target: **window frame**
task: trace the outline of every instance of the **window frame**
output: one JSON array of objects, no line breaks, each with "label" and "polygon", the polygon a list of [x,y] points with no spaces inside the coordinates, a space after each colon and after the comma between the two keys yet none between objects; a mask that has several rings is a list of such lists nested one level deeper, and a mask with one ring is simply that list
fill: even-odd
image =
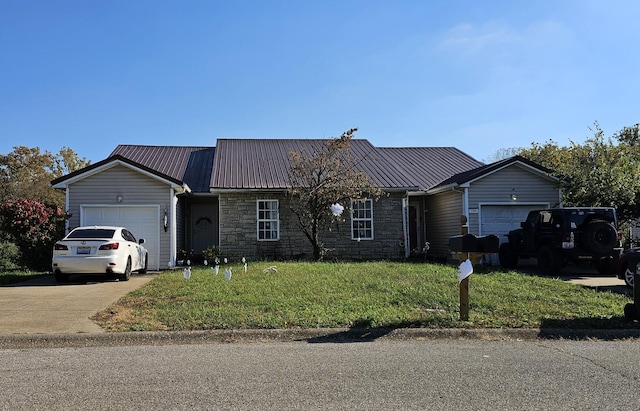
[{"label": "window frame", "polygon": [[[359,241],[365,240],[367,241],[374,240],[374,214],[373,199],[369,198],[363,198],[359,199],[351,200],[351,223],[350,228],[352,240]],[[355,216],[356,212],[364,212],[365,216],[364,217],[359,216]],[[355,224],[363,223],[365,227],[356,227]],[[359,235],[364,230],[365,234],[364,237]],[[366,236],[367,231],[370,231],[370,237]],[[370,216],[366,216],[367,212],[369,212]],[[358,236],[355,235],[357,230],[358,232]],[[359,206],[364,204],[364,208]]]},{"label": "window frame", "polygon": [[[256,235],[257,241],[279,241],[280,239],[279,203],[279,200],[275,199],[256,199]],[[273,215],[268,216],[271,218],[261,218],[261,212],[265,213],[271,213],[275,212],[275,219]],[[261,234],[267,234],[265,233],[275,234],[275,238],[267,238],[266,237],[261,238]],[[265,204],[275,204],[275,208],[264,208]],[[271,225],[275,223],[275,230],[271,227],[265,228],[266,225]],[[261,222],[265,225],[261,229]],[[262,204],[263,208],[260,208]]]}]

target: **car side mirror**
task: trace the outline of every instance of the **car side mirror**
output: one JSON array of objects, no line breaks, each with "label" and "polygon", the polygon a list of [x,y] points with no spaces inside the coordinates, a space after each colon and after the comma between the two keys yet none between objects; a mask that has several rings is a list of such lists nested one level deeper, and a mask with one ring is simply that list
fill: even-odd
[{"label": "car side mirror", "polygon": [[140,244],[142,244],[146,241],[142,238],[140,238],[138,242]]}]

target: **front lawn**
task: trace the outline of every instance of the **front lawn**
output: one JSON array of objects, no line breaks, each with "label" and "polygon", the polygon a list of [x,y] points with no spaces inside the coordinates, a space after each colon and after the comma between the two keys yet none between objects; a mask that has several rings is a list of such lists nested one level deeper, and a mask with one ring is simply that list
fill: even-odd
[{"label": "front lawn", "polygon": [[[380,327],[540,327],[546,324],[569,328],[617,328],[630,326],[623,318],[623,306],[631,300],[626,296],[609,292],[600,292],[552,278],[546,278],[514,272],[488,271],[470,276],[470,321],[459,321],[459,289],[457,279],[457,266],[387,262],[339,263],[260,262],[250,264],[246,273],[241,265],[231,265],[232,277],[228,282],[223,275],[224,265],[216,276],[211,267],[192,268],[190,279],[186,280],[181,269],[163,272],[150,283],[124,297],[114,305],[94,316],[94,320],[109,331],[156,330],[196,330],[253,328]],[[264,270],[275,265],[275,270]]]}]

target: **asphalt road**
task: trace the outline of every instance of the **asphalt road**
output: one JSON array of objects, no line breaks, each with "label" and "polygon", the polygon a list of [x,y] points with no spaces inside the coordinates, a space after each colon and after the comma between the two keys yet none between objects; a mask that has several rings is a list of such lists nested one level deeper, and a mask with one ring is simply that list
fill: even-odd
[{"label": "asphalt road", "polygon": [[494,342],[437,340],[433,341],[379,341],[364,343],[309,343],[305,342],[136,346],[0,350],[0,410],[68,410],[72,409],[103,410],[153,409],[172,410],[192,409],[265,410],[344,410],[348,409],[431,410],[523,410],[599,409],[634,410],[639,408],[640,346],[637,342],[576,341]]},{"label": "asphalt road", "polygon": [[[47,277],[0,289],[0,410],[65,409],[117,410],[130,409],[239,409],[248,410],[407,409],[459,410],[544,409],[599,409],[634,410],[640,408],[638,390],[640,379],[640,344],[637,339],[614,341],[575,341],[538,338],[530,331],[522,337],[510,330],[488,336],[444,333],[410,334],[395,337],[364,335],[357,339],[324,338],[320,329],[317,337],[281,336],[277,333],[248,334],[242,339],[232,331],[211,336],[207,333],[179,334],[105,333],[87,318],[153,276],[142,276],[125,283],[82,281],[67,285],[57,285]],[[617,292],[627,292],[621,280],[570,270],[564,274],[563,280]]]}]

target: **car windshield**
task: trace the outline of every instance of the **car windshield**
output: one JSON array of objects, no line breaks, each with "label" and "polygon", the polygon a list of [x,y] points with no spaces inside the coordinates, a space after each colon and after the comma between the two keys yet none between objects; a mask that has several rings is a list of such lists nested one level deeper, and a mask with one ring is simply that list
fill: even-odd
[{"label": "car windshield", "polygon": [[94,239],[103,238],[112,238],[115,232],[115,229],[97,229],[91,228],[93,229],[81,229],[75,230],[70,233],[67,238],[96,238]]}]

